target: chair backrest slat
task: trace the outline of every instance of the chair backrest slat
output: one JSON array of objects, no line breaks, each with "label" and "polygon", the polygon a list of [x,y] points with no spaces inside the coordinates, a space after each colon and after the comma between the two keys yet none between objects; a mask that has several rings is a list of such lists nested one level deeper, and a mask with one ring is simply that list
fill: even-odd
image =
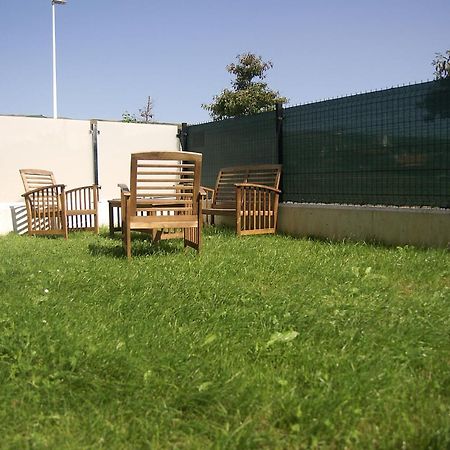
[{"label": "chair backrest slat", "polygon": [[56,184],[55,178],[53,172],[45,170],[37,169],[20,169],[21,176],[24,186],[25,192],[45,186],[54,185]]},{"label": "chair backrest slat", "polygon": [[251,183],[260,184],[278,189],[281,176],[281,165],[275,164],[265,164],[263,165],[253,165],[222,168],[219,172],[216,182],[215,191],[213,202],[213,207],[235,208],[236,194],[235,184],[242,183]]},{"label": "chair backrest slat", "polygon": [[131,154],[130,197],[130,215],[134,216],[144,212],[151,214],[173,212],[179,214],[197,214],[197,203],[193,200],[198,198],[200,186],[201,162],[201,155],[193,153],[177,151],[173,152],[150,152]]}]

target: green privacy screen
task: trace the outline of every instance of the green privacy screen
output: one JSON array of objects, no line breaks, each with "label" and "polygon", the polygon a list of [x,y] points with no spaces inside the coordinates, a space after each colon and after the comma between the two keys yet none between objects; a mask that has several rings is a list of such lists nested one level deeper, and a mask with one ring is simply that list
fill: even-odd
[{"label": "green privacy screen", "polygon": [[411,206],[433,206],[450,207],[450,92],[448,83],[429,82],[415,85],[359,95],[286,109],[283,125],[284,201],[307,202]]},{"label": "green privacy screen", "polygon": [[219,167],[255,163],[276,163],[279,159],[283,166],[282,188],[284,201],[322,203],[450,207],[450,79],[442,82],[430,82],[288,108],[284,110],[282,140],[277,140],[275,112],[188,127],[188,150],[201,152],[204,156],[204,183],[212,187]]},{"label": "green privacy screen", "polygon": [[190,126],[188,127],[187,150],[203,153],[202,184],[209,187],[214,187],[219,168],[250,164],[277,163],[276,142],[276,122],[274,113],[270,112],[255,115]]}]

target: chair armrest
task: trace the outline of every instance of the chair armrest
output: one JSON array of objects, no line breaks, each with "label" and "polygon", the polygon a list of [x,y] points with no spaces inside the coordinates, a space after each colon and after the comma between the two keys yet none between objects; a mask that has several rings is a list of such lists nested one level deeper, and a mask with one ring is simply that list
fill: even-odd
[{"label": "chair armrest", "polygon": [[280,189],[274,188],[273,187],[260,184],[252,183],[238,183],[234,185],[238,188],[251,189],[258,189],[270,191],[279,194],[282,192]]},{"label": "chair armrest", "polygon": [[67,208],[71,215],[82,216],[88,214],[96,214],[98,208],[99,186],[94,184],[94,185],[79,186],[65,191],[66,203]]},{"label": "chair armrest", "polygon": [[73,192],[81,191],[87,189],[99,189],[102,187],[98,185],[93,184],[95,185],[89,185],[72,188],[68,190],[66,190],[66,193],[69,194]]},{"label": "chair armrest", "polygon": [[65,185],[63,184],[57,184],[53,185],[48,185],[28,191],[23,194],[22,193],[22,197],[26,198],[37,193],[46,191],[49,189],[61,189],[61,192],[63,192],[65,188]]},{"label": "chair armrest", "polygon": [[200,186],[200,193],[201,191],[203,196],[203,194],[207,194],[206,195],[210,193],[211,194],[215,193],[214,192],[214,189],[202,186]]},{"label": "chair armrest", "polygon": [[118,184],[118,186],[121,190],[121,195],[123,195],[129,197],[131,194],[129,189],[127,185],[123,184]]},{"label": "chair armrest", "polygon": [[214,196],[215,191],[214,189],[202,186],[200,186],[200,194],[203,198],[204,200],[208,201],[212,201]]}]

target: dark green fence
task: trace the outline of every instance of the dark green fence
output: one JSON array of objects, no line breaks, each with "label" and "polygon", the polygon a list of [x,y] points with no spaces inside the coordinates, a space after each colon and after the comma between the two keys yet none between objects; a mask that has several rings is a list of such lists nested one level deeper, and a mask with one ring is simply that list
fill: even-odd
[{"label": "dark green fence", "polygon": [[248,164],[277,163],[278,159],[276,145],[276,121],[274,113],[270,112],[252,116],[248,116],[191,126],[188,127],[187,150],[203,153],[202,183],[206,186],[214,187],[217,174],[220,168]]},{"label": "dark green fence", "polygon": [[277,135],[275,112],[188,127],[187,147],[191,151],[198,151],[204,154],[204,184],[212,186],[219,167],[255,163],[283,162],[283,200],[297,202],[411,206],[429,206],[450,207],[450,81],[430,82],[294,107],[285,109],[281,136]]}]

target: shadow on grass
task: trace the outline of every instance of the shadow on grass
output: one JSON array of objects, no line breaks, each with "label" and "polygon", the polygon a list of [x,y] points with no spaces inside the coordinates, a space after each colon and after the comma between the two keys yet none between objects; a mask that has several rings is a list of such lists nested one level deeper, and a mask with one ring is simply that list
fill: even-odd
[{"label": "shadow on grass", "polygon": [[[49,240],[60,240],[64,242],[65,240],[63,235],[52,234],[44,235],[45,234],[39,235],[33,235],[23,234],[19,236],[29,239],[31,239],[44,240],[42,241]],[[14,230],[11,234],[17,234]],[[69,238],[67,239],[70,239],[70,235]]]},{"label": "shadow on grass", "polygon": [[[133,235],[131,241],[132,257],[137,256],[162,255],[181,253],[184,249],[180,239],[172,240],[163,240],[157,243],[153,243],[147,236],[139,234]],[[113,246],[99,243],[90,244],[88,247],[90,254],[94,256],[107,256],[117,258],[125,258],[125,252],[122,247],[121,236],[119,235],[110,238],[108,234],[107,236],[100,236],[110,242],[112,241],[118,244]]]},{"label": "shadow on grass", "polygon": [[303,240],[337,246],[341,246],[364,247],[376,249],[387,249],[389,250],[402,248],[407,249],[409,248],[419,252],[428,250],[427,248],[408,244],[398,244],[389,243],[373,238],[368,238],[365,240],[356,239],[349,237],[345,237],[337,239],[331,239],[331,238],[314,235],[297,236],[293,236],[281,233],[278,235],[297,240]]}]

